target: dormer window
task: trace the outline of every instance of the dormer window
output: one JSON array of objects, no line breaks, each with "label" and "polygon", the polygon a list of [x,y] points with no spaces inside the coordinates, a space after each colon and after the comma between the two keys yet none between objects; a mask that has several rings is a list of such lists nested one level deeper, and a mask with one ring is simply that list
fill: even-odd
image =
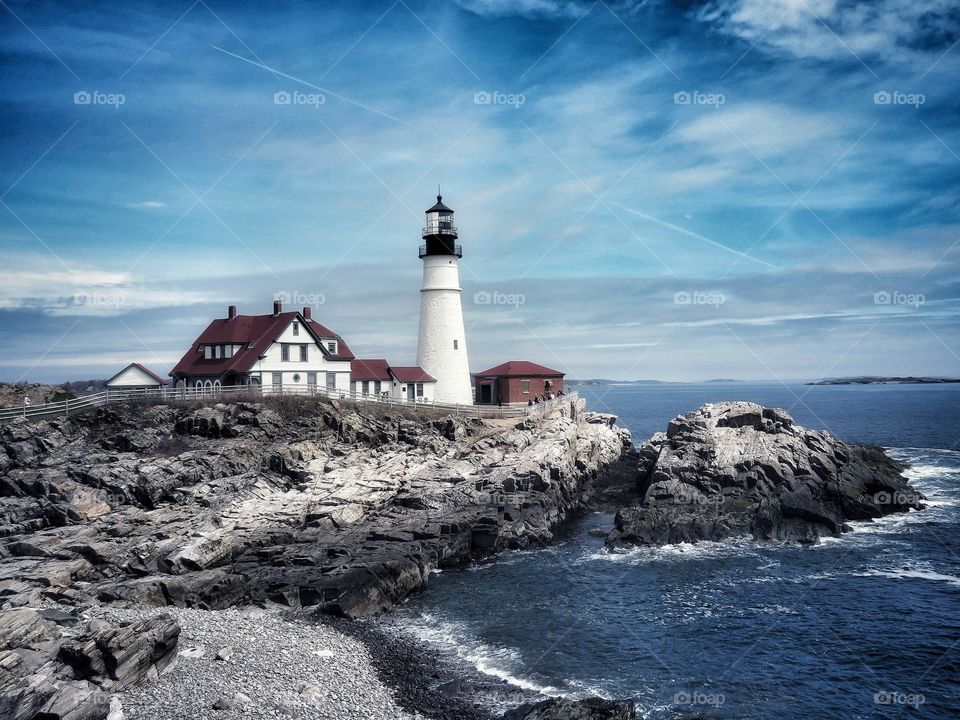
[{"label": "dormer window", "polygon": [[328,351],[332,354],[337,354],[337,341],[327,341],[327,347]]},{"label": "dormer window", "polygon": [[300,326],[298,322],[294,322],[292,325],[292,334],[295,336],[299,336],[300,332]]},{"label": "dormer window", "polygon": [[223,347],[219,345],[215,346],[214,347],[214,355],[215,359],[221,359],[223,355]]},{"label": "dormer window", "polygon": [[209,345],[204,345],[204,359],[208,360],[213,359],[213,346]]}]

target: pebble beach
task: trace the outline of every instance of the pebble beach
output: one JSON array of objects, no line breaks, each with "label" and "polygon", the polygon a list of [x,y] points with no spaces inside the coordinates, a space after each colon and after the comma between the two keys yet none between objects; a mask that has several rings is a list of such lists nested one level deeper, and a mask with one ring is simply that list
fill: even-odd
[{"label": "pebble beach", "polygon": [[223,718],[302,718],[338,720],[422,720],[422,715],[405,711],[396,701],[394,692],[380,680],[364,643],[327,625],[285,610],[256,608],[209,611],[190,609],[166,608],[154,611],[108,611],[119,619],[139,619],[160,612],[173,615],[182,628],[176,664],[159,678],[119,695],[126,720],[155,720]]}]

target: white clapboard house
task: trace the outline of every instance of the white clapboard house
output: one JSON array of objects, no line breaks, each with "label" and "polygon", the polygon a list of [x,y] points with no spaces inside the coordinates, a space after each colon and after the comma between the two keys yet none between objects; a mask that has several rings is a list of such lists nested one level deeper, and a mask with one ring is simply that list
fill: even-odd
[{"label": "white clapboard house", "polygon": [[201,388],[213,391],[221,387],[249,385],[260,386],[265,390],[315,390],[319,388],[349,392],[351,379],[351,362],[355,357],[341,337],[313,319],[311,310],[308,306],[299,311],[283,312],[281,301],[274,301],[272,314],[262,315],[238,315],[236,306],[229,306],[227,317],[213,320],[192,345],[170,374],[177,387]]}]

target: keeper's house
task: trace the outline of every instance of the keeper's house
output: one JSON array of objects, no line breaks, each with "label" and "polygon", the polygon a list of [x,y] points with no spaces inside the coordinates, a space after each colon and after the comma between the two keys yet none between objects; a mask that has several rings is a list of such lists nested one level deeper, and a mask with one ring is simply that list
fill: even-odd
[{"label": "keeper's house", "polygon": [[310,391],[320,388],[350,392],[351,362],[355,357],[341,337],[313,319],[311,308],[305,307],[301,311],[283,312],[281,302],[274,301],[272,315],[238,315],[236,306],[229,306],[227,317],[213,320],[192,345],[170,374],[177,387],[216,389],[221,387],[250,385],[262,387],[265,391],[296,390]]},{"label": "keeper's house", "polygon": [[529,401],[557,394],[563,390],[564,373],[529,361],[508,361],[482,372],[474,374],[474,382],[477,404],[527,405]]}]

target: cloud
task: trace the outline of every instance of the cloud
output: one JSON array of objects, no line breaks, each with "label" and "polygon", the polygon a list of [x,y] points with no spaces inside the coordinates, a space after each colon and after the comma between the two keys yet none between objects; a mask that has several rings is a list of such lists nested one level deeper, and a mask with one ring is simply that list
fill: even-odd
[{"label": "cloud", "polygon": [[166,208],[167,204],[165,202],[150,200],[144,201],[134,203],[130,203],[126,205],[127,208],[136,209],[157,209]]},{"label": "cloud", "polygon": [[886,62],[909,61],[938,55],[957,40],[960,19],[956,12],[956,3],[951,0],[875,0],[871,2],[851,2],[844,0],[714,0],[698,11],[698,18],[710,23],[726,33],[770,51],[782,51],[798,57],[829,60],[859,58],[865,61],[882,60]]},{"label": "cloud", "polygon": [[590,7],[590,3],[585,4],[574,0],[458,0],[458,4],[466,10],[481,16],[501,17],[515,15],[526,17],[579,17]]},{"label": "cloud", "polygon": [[120,272],[66,262],[61,266],[49,267],[49,262],[33,257],[21,258],[16,261],[22,267],[4,271],[4,281],[0,288],[0,310],[40,310],[53,315],[87,316],[96,315],[115,315],[138,310],[161,307],[180,307],[209,301],[217,295],[201,290],[185,290],[174,285],[150,283],[127,272]]}]

